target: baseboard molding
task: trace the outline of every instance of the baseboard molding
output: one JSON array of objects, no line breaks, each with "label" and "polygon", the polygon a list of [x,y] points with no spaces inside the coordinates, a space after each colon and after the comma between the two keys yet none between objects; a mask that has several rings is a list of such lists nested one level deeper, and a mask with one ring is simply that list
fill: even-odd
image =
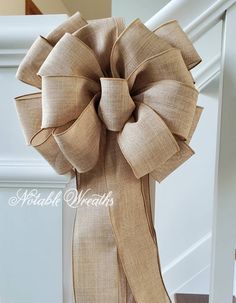
[{"label": "baseboard molding", "polygon": [[208,303],[209,299],[209,295],[196,294],[192,294],[178,293],[180,294],[176,294],[174,298],[175,298],[175,303]]},{"label": "baseboard molding", "polygon": [[190,247],[165,267],[164,267],[162,271],[166,286],[171,296],[180,291],[186,284],[191,282],[200,274],[210,266],[211,248],[211,233],[209,232],[193,245]]},{"label": "baseboard molding", "polygon": [[[209,295],[201,294],[188,294],[182,293],[184,294],[179,293],[179,294],[174,295],[175,303],[208,303],[209,301]],[[231,302],[236,303],[236,299],[234,296]]]}]

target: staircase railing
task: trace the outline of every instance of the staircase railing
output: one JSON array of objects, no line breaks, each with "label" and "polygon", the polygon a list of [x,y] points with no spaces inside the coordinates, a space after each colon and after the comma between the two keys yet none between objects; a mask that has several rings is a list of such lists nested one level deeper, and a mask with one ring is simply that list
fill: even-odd
[{"label": "staircase railing", "polygon": [[173,0],[150,19],[145,25],[151,29],[170,19],[177,19],[189,36],[192,41],[194,42],[203,35],[217,23],[223,21],[222,45],[221,58],[215,62],[218,66],[214,66],[214,70],[213,74],[220,70],[220,83],[219,106],[218,126],[216,166],[215,181],[215,195],[214,204],[213,227],[212,255],[211,274],[210,303],[232,303],[234,278],[234,271],[236,240],[236,144],[235,129],[236,131],[236,94],[235,90],[236,84],[236,44],[234,40],[236,24],[236,0],[220,0],[216,1],[210,0]]},{"label": "staircase railing", "polygon": [[186,32],[193,42],[194,42],[203,34],[215,24],[221,20],[225,12],[230,6],[236,2],[235,0],[176,0],[172,0],[162,9],[146,22],[146,26],[153,29],[162,23],[168,20],[173,19],[177,19]]}]

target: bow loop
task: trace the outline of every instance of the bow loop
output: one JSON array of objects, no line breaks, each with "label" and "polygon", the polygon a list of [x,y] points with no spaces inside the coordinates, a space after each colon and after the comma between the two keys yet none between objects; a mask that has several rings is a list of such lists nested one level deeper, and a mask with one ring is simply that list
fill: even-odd
[{"label": "bow loop", "polygon": [[173,80],[163,80],[152,84],[147,87],[137,95],[134,98],[135,101],[143,102],[149,106],[160,115],[172,133],[186,140],[188,136],[193,122],[197,99],[198,95],[198,91],[193,87],[177,81]]},{"label": "bow loop", "polygon": [[42,77],[42,128],[53,127],[58,127],[63,125],[69,122],[77,119],[84,110],[95,95],[100,92],[100,85],[94,81],[84,77],[72,76],[50,76],[46,77]]},{"label": "bow loop", "polygon": [[130,165],[136,177],[139,178],[147,174],[152,171],[161,164],[165,163],[168,159],[179,151],[179,147],[174,137],[164,122],[151,108],[146,105],[141,103],[142,104],[137,105],[136,113],[136,121],[130,121],[125,125],[118,138],[119,145],[124,156]]},{"label": "bow loop", "polygon": [[92,100],[75,122],[71,126],[71,123],[62,127],[58,128],[54,131],[54,137],[60,149],[63,153],[67,159],[76,169],[79,173],[83,173],[88,171],[92,169],[96,164],[98,160],[99,156],[99,150],[101,131],[101,123],[97,115],[95,108],[95,104],[97,96]]},{"label": "bow loop", "polygon": [[163,39],[168,42],[171,46],[176,48],[180,50],[182,54],[184,61],[186,65],[189,70],[201,62],[201,59],[194,47],[192,43],[188,37],[175,19],[165,23],[161,25],[154,30],[154,32],[158,37]]},{"label": "bow loop", "polygon": [[[168,175],[193,154],[188,144],[201,114],[201,109],[196,106],[198,93],[194,87],[193,80],[189,70],[201,60],[191,42],[176,21],[169,21],[152,32],[139,20],[135,20],[125,30],[121,18],[111,18],[87,22],[77,13],[52,32],[45,38],[39,37],[29,51],[19,68],[17,76],[23,81],[38,87],[42,87],[42,95],[36,95],[17,102],[20,119],[24,128],[27,141],[41,152],[48,161],[60,173],[72,167],[82,174],[94,168],[100,156],[100,145],[103,128],[118,133],[117,140],[123,155],[131,167],[135,176],[139,179],[150,172],[159,181]],[[63,168],[59,168],[57,159],[61,159]],[[28,108],[19,106],[28,103]],[[54,148],[54,152],[49,151],[50,146]],[[32,117],[29,124],[28,116]]]},{"label": "bow loop", "polygon": [[64,174],[71,171],[72,167],[73,168],[70,162],[68,162],[55,140],[52,134],[53,130],[52,128],[45,129],[41,129],[42,117],[41,107],[42,109],[41,93],[33,94],[26,95],[16,98],[16,106],[19,118],[21,122],[25,138],[27,144],[31,144],[48,162],[54,169],[58,174]]},{"label": "bow loop", "polygon": [[92,20],[85,26],[76,31],[73,35],[78,38],[86,44],[89,48],[93,50],[103,71],[105,75],[111,75],[110,68],[110,57],[112,48],[115,42],[125,27],[124,23],[122,18],[116,17],[111,17],[111,18]]},{"label": "bow loop", "polygon": [[25,58],[24,58],[17,71],[16,77],[23,82],[38,88],[41,88],[41,79],[39,75],[37,73],[39,69],[53,48],[46,39],[40,36],[35,41],[28,52]]},{"label": "bow loop", "polygon": [[117,78],[101,78],[101,97],[98,110],[99,115],[101,119],[105,124],[108,130],[115,131],[120,131],[123,127],[125,123],[131,115],[135,107],[135,105],[129,93],[128,83],[125,79]]},{"label": "bow loop", "polygon": [[54,45],[62,38],[65,33],[72,33],[88,23],[84,20],[79,12],[78,12],[61,24],[58,27],[48,34],[46,38],[41,36],[37,38],[27,53],[20,65],[17,72],[16,77],[20,80],[26,83],[41,89],[41,79],[38,73],[41,66],[53,48]]},{"label": "bow loop", "polygon": [[102,77],[103,73],[96,57],[93,51],[83,42],[74,36],[68,33],[66,33],[60,40],[53,49],[50,53],[47,58],[42,65],[38,73],[41,76],[79,76],[86,77],[95,81],[99,82],[100,77]]},{"label": "bow loop", "polygon": [[123,31],[115,42],[112,49],[111,56],[111,69],[113,77],[117,77],[126,78],[146,59],[171,48],[171,45],[163,39],[159,37],[152,32],[138,19],[134,21]]}]

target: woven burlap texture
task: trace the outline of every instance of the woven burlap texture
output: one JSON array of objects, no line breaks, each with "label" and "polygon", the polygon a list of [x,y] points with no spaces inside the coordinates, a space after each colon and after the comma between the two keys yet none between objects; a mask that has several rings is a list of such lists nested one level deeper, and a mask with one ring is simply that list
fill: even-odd
[{"label": "woven burlap texture", "polygon": [[35,147],[59,174],[64,174],[73,170],[77,175],[77,186],[79,190],[91,189],[93,194],[113,193],[114,205],[107,207],[89,207],[84,205],[77,208],[73,239],[73,274],[75,303],[169,303],[170,299],[167,292],[162,278],[155,232],[153,225],[149,192],[149,175],[160,182],[194,154],[188,144],[198,123],[202,108],[196,105],[198,93],[194,86],[190,70],[201,61],[191,42],[175,20],[165,23],[152,32],[138,18],[126,28],[121,18],[114,18],[86,21],[81,17],[80,13],[76,13],[46,37],[40,37],[35,41],[20,65],[17,74],[18,79],[40,89],[42,92],[16,97],[16,107],[27,143]]}]

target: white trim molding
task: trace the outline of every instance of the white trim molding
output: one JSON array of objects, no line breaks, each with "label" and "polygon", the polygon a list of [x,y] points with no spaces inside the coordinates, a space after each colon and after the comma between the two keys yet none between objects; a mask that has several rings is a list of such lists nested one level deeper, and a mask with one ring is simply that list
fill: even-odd
[{"label": "white trim molding", "polygon": [[[177,19],[192,41],[195,42],[216,24],[221,21],[225,12],[230,6],[236,2],[236,0],[201,0],[197,1],[193,0],[171,0],[165,7],[155,14],[152,18],[147,21],[145,25],[152,30],[161,24],[171,19]],[[221,53],[219,53],[207,64],[201,66],[194,75],[198,89],[201,91],[220,74]]]},{"label": "white trim molding", "polygon": [[39,35],[45,36],[53,29],[69,17],[66,15],[35,15],[33,16],[1,16],[0,19],[0,67],[17,67],[22,60],[30,46]]},{"label": "white trim molding", "polygon": [[236,163],[235,159],[236,149],[235,131],[236,125],[235,115],[236,111],[236,94],[235,90],[236,84],[236,73],[235,40],[234,40],[236,24],[236,3],[226,11],[223,23],[222,56],[220,84],[219,103],[218,129],[217,136],[216,155],[215,188],[214,210],[213,221],[213,236],[212,255],[211,278],[210,303],[231,303],[233,295],[236,237],[236,186]]},{"label": "white trim molding", "polygon": [[178,292],[191,281],[195,278],[210,266],[211,244],[211,232],[209,232],[181,254],[166,266],[163,268],[162,272],[165,282],[166,280],[168,290],[171,296]]},{"label": "white trim molding", "polygon": [[218,54],[209,62],[203,66],[203,68],[194,73],[194,77],[196,82],[196,85],[198,89],[200,92],[211,82],[217,77],[219,77],[220,73],[221,55],[222,54]]},{"label": "white trim molding", "polygon": [[[5,68],[18,67],[30,46],[39,35],[46,36],[49,32],[68,18],[68,15],[36,15],[32,16],[0,16],[0,68]],[[41,188],[64,188],[69,181],[70,176],[58,176],[46,162],[32,159],[17,159],[10,160],[6,159],[0,159],[0,187],[16,187],[33,186]]]},{"label": "white trim molding", "polygon": [[162,9],[158,12],[150,19],[146,22],[146,26],[151,29],[155,28],[161,24],[171,19],[177,19],[186,32],[189,36],[193,42],[195,41],[204,33],[211,27],[222,19],[222,17],[227,9],[236,2],[236,0],[197,0],[199,1],[191,0],[172,0]]},{"label": "white trim molding", "polygon": [[[219,22],[222,18],[226,10],[236,2],[235,0],[219,0],[217,1],[216,1],[209,7],[204,11],[189,24],[185,27],[185,31],[189,36],[192,41],[196,41],[197,39],[214,25]],[[196,4],[199,3],[195,1]],[[207,3],[207,1],[204,2]]]},{"label": "white trim molding", "polygon": [[0,68],[2,67],[6,68],[7,67],[15,67],[19,66],[20,61],[21,62],[27,51],[27,49],[13,49],[15,50],[7,49],[0,49]]},{"label": "white trim molding", "polygon": [[56,173],[46,162],[34,160],[29,160],[31,159],[9,161],[1,159],[0,162],[0,188],[19,187],[25,187],[50,188],[63,188],[67,185],[71,178],[71,174],[68,174],[61,176]]}]

